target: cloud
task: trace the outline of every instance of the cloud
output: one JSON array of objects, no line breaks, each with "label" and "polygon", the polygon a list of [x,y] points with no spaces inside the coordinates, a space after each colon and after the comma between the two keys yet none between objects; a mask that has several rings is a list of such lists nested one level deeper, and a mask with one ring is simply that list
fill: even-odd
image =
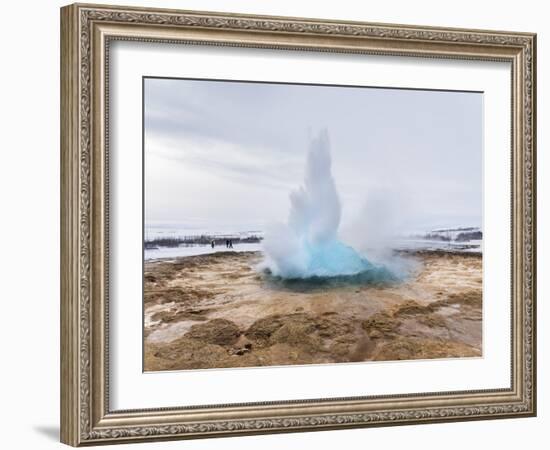
[{"label": "cloud", "polygon": [[167,143],[150,138],[146,140],[147,158],[156,157],[164,160],[169,164],[175,163],[183,165],[188,169],[215,175],[230,182],[239,183],[248,186],[263,186],[278,190],[292,188],[290,180],[299,177],[301,161],[298,157],[277,158],[275,154],[268,149],[259,147],[251,148],[214,138],[188,136]]},{"label": "cloud", "polygon": [[189,80],[145,79],[145,134],[146,216],[154,221],[191,217],[214,222],[222,219],[257,222],[278,218],[283,221],[288,213],[288,193],[301,183],[308,144],[308,136],[326,126],[331,135],[334,179],[342,201],[343,222],[352,222],[370,192],[385,189],[406,194],[412,212],[403,220],[413,226],[465,224],[480,225],[482,209],[482,136],[483,99],[481,93],[471,93],[256,83]]}]

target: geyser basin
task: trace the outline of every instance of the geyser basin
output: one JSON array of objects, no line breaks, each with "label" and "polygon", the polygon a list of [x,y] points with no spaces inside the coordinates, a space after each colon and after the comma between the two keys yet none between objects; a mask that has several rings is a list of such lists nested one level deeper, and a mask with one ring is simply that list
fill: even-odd
[{"label": "geyser basin", "polygon": [[290,196],[290,211],[287,224],[278,224],[269,229],[263,244],[265,256],[263,267],[276,277],[291,280],[301,279],[344,278],[352,277],[363,282],[378,282],[396,280],[389,270],[384,267],[373,264],[351,247],[340,241],[337,236],[341,215],[341,204],[332,175],[329,137],[327,130],[322,130],[317,138],[312,139],[307,157],[304,186],[292,192]]}]

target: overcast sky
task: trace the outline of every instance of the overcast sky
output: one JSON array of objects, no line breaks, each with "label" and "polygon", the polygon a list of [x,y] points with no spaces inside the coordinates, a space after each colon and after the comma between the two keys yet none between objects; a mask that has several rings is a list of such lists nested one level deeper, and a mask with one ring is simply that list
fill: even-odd
[{"label": "overcast sky", "polygon": [[395,208],[407,211],[400,216],[405,228],[422,229],[461,225],[480,226],[482,209],[482,93],[474,93],[256,83],[161,79],[146,78],[144,82],[145,221],[147,226],[167,223],[181,227],[203,227],[225,231],[261,229],[270,222],[287,220],[290,191],[301,185],[309,137],[324,127],[328,129],[331,142],[333,175],[341,198],[343,227],[355,221],[370,198],[388,196]]}]

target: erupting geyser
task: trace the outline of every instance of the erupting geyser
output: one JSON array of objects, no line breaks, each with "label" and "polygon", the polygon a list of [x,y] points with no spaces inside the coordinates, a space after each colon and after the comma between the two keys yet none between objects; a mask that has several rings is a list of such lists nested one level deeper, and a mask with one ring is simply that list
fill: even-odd
[{"label": "erupting geyser", "polygon": [[331,171],[330,145],[328,132],[325,128],[311,142],[307,157],[304,185],[290,194],[290,211],[287,224],[274,225],[267,231],[263,246],[266,256],[265,264],[273,275],[288,279],[320,277],[329,277],[364,276],[366,280],[388,280],[392,275],[384,268],[373,264],[363,257],[351,247],[338,240],[337,234],[341,216],[341,204]]}]

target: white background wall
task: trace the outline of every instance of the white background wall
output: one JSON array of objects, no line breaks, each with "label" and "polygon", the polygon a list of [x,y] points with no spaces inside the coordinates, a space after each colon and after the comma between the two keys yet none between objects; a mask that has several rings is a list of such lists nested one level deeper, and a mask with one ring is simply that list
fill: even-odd
[{"label": "white background wall", "polygon": [[[8,2],[2,5],[0,92],[0,193],[1,205],[0,235],[1,363],[0,382],[1,448],[58,449],[59,386],[59,33],[59,8],[64,2],[44,1]],[[539,414],[537,418],[324,432],[150,444],[142,444],[139,448],[235,449],[316,448],[388,448],[456,449],[489,447],[502,449],[545,448],[549,426],[548,358],[546,321],[550,319],[546,300],[548,296],[548,258],[545,254],[550,251],[547,230],[550,226],[548,209],[540,200],[550,191],[549,158],[545,150],[548,140],[544,128],[550,118],[550,95],[546,82],[550,76],[550,64],[547,56],[550,50],[549,15],[542,1],[480,1],[464,0],[460,2],[388,0],[382,2],[270,0],[217,0],[143,1],[135,0],[128,3],[138,6],[149,6],[397,23],[530,31],[538,33],[538,133],[539,213],[538,217],[539,305]]]}]

